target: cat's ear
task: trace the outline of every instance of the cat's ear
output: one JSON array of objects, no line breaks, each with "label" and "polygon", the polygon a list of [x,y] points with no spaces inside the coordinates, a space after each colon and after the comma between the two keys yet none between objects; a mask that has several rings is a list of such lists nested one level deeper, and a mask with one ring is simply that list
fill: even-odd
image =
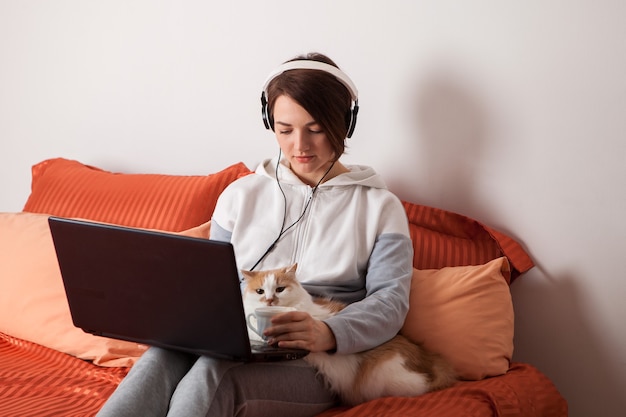
[{"label": "cat's ear", "polygon": [[297,269],[298,264],[296,263],[294,263],[294,264],[286,268],[285,267],[285,272],[288,273],[295,273]]},{"label": "cat's ear", "polygon": [[253,278],[255,272],[246,270],[241,270],[242,276],[243,274],[244,279],[249,280]]}]

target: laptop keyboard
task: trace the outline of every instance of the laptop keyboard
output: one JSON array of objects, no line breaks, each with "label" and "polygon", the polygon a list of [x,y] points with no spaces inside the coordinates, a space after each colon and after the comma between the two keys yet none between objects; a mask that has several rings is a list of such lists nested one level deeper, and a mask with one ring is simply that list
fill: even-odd
[{"label": "laptop keyboard", "polygon": [[277,347],[276,345],[269,345],[266,343],[258,341],[251,341],[250,343],[251,347],[253,350],[261,352],[266,351],[274,351],[278,348]]}]

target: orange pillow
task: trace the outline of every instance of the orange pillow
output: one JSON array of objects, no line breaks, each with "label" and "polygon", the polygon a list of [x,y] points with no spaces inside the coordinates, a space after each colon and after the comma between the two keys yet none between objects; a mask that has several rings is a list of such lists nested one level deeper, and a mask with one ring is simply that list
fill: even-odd
[{"label": "orange pillow", "polygon": [[501,375],[507,372],[513,352],[514,316],[512,301],[507,281],[510,270],[509,264],[505,256],[478,266],[447,267],[437,270],[414,270],[410,294],[410,308],[401,332],[411,340],[423,343],[425,347],[440,354],[452,364],[460,377],[467,380],[478,380],[491,376]]},{"label": "orange pillow", "polygon": [[[101,366],[131,366],[145,350],[145,346],[139,344],[96,336],[84,332],[73,325],[65,293],[47,220],[49,215],[26,213],[0,213],[0,332],[37,343],[46,347],[69,354]],[[210,221],[197,227],[180,233],[198,237],[208,237]]]},{"label": "orange pillow", "polygon": [[243,163],[238,163],[212,175],[202,176],[185,176],[150,174],[123,174],[110,172],[75,161],[61,158],[44,160],[32,167],[32,191],[24,207],[24,212],[43,213],[64,217],[74,217],[135,227],[175,231],[185,230],[204,223],[210,219],[219,195],[232,181],[251,172]]}]

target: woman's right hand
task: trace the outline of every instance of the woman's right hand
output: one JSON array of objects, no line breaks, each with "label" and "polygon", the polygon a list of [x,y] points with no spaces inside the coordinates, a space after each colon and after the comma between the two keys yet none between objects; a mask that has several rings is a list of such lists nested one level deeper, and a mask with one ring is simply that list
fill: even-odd
[{"label": "woman's right hand", "polygon": [[276,315],[272,320],[272,326],[266,329],[264,333],[268,338],[268,343],[273,344],[278,343],[278,347],[287,348],[303,349],[313,352],[331,351],[336,349],[336,340],[333,332],[323,321],[313,318],[309,313],[298,311],[294,311]]}]

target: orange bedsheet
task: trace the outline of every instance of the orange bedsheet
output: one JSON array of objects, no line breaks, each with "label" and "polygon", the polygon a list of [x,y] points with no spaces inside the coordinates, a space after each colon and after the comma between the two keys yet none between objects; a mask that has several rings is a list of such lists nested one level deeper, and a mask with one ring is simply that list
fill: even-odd
[{"label": "orange bedsheet", "polygon": [[488,417],[567,417],[568,411],[566,402],[549,379],[532,366],[524,363],[513,363],[507,374],[478,381],[459,382],[454,387],[412,398],[384,398],[359,405],[355,407],[329,410],[317,417],[360,417],[365,416],[404,417],[408,416],[423,417]]},{"label": "orange bedsheet", "polygon": [[36,344],[12,337],[0,332],[0,416],[40,417],[53,416],[76,417],[94,416],[127,373],[128,368],[103,368]]},{"label": "orange bedsheet", "polygon": [[[99,367],[45,347],[0,333],[0,416],[42,417],[49,416],[94,416],[127,373],[127,368],[107,368]],[[474,382],[462,382],[449,389],[413,398],[385,398],[369,402],[350,409],[344,407],[331,409],[318,417],[351,417],[374,416],[397,417],[413,416],[428,417],[490,416],[499,417],[567,417],[567,404],[548,378],[530,365],[515,362],[506,375]]]}]

